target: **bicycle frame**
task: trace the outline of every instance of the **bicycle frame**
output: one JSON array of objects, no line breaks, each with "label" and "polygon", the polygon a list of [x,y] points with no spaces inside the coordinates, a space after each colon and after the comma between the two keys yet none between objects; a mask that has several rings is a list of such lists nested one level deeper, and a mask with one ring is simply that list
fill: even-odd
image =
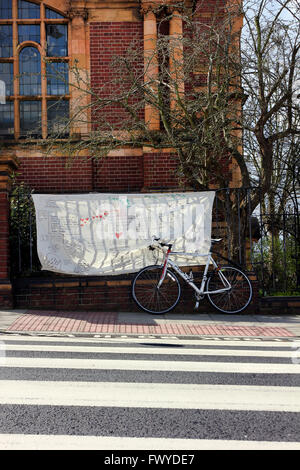
[{"label": "bicycle frame", "polygon": [[[158,290],[159,289],[166,276],[167,268],[170,267],[194,289],[197,295],[201,296],[207,294],[220,293],[225,292],[231,289],[231,285],[223,274],[220,267],[217,264],[212,257],[211,252],[205,254],[197,253],[171,252],[170,247],[167,252],[162,250],[165,256],[162,273],[160,280],[157,286]],[[188,274],[184,273],[175,262],[171,261],[169,258],[170,255],[182,255],[194,257],[207,257],[207,259],[202,279],[200,289],[196,286]],[[208,277],[207,274],[211,262],[218,273],[224,285],[224,288],[213,291],[204,291],[206,281]]]}]

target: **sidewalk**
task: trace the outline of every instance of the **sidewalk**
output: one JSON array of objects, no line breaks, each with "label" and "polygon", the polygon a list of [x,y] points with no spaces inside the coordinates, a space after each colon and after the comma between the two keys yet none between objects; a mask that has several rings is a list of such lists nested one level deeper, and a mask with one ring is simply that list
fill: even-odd
[{"label": "sidewalk", "polygon": [[3,333],[36,334],[54,334],[65,335],[69,334],[82,335],[147,335],[196,336],[223,336],[269,338],[300,338],[300,315],[265,315],[255,314],[233,315],[193,313],[189,314],[170,313],[163,315],[151,315],[141,312],[130,313],[122,312],[95,312],[39,310],[4,310],[0,311],[0,338]]}]

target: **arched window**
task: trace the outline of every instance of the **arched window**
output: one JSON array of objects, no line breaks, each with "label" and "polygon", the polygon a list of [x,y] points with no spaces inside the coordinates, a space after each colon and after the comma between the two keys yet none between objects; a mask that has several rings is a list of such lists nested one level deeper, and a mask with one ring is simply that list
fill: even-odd
[{"label": "arched window", "polygon": [[19,91],[20,95],[34,96],[41,94],[41,65],[40,54],[36,47],[28,46],[22,49],[19,54],[19,70],[20,74],[19,79]]},{"label": "arched window", "polygon": [[32,134],[34,137],[45,138],[50,134],[62,129],[69,115],[69,94],[68,77],[69,73],[68,32],[69,25],[68,20],[60,13],[47,6],[44,2],[21,0],[0,0],[0,81],[6,85],[0,89],[5,91],[5,96],[0,96],[0,139],[18,139]]}]

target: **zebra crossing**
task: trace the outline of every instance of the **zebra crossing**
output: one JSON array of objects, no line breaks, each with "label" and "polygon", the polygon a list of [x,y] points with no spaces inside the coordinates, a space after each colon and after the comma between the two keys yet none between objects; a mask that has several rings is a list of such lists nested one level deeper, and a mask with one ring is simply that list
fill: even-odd
[{"label": "zebra crossing", "polygon": [[300,344],[291,339],[260,339],[216,338],[128,337],[116,336],[80,337],[40,336],[1,334],[0,339],[0,449],[93,449],[140,450],[257,449],[300,449],[300,358],[297,353]]}]

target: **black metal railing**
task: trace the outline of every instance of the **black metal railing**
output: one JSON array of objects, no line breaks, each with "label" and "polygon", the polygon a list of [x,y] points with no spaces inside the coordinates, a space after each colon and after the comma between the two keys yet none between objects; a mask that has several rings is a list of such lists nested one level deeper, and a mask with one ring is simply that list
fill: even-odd
[{"label": "black metal railing", "polygon": [[213,235],[218,236],[223,236],[226,241],[224,248],[228,258],[232,258],[245,268],[255,271],[261,295],[300,295],[300,213],[295,208],[270,214],[264,211],[263,197],[259,197],[259,202],[254,208],[251,195],[260,188],[227,188],[216,191],[216,195],[213,220]]},{"label": "black metal railing", "polygon": [[14,185],[10,197],[10,258],[11,274],[13,278],[18,277],[29,276],[35,273],[40,273],[41,267],[37,254],[36,231],[36,224],[34,204],[31,195],[32,193],[30,188],[24,184]]},{"label": "black metal railing", "polygon": [[262,294],[281,294],[300,295],[300,241],[299,218],[299,213],[283,211],[278,214],[260,213],[259,218],[259,224],[261,228],[261,235],[259,240],[252,251],[252,263],[255,268],[260,282]]}]

